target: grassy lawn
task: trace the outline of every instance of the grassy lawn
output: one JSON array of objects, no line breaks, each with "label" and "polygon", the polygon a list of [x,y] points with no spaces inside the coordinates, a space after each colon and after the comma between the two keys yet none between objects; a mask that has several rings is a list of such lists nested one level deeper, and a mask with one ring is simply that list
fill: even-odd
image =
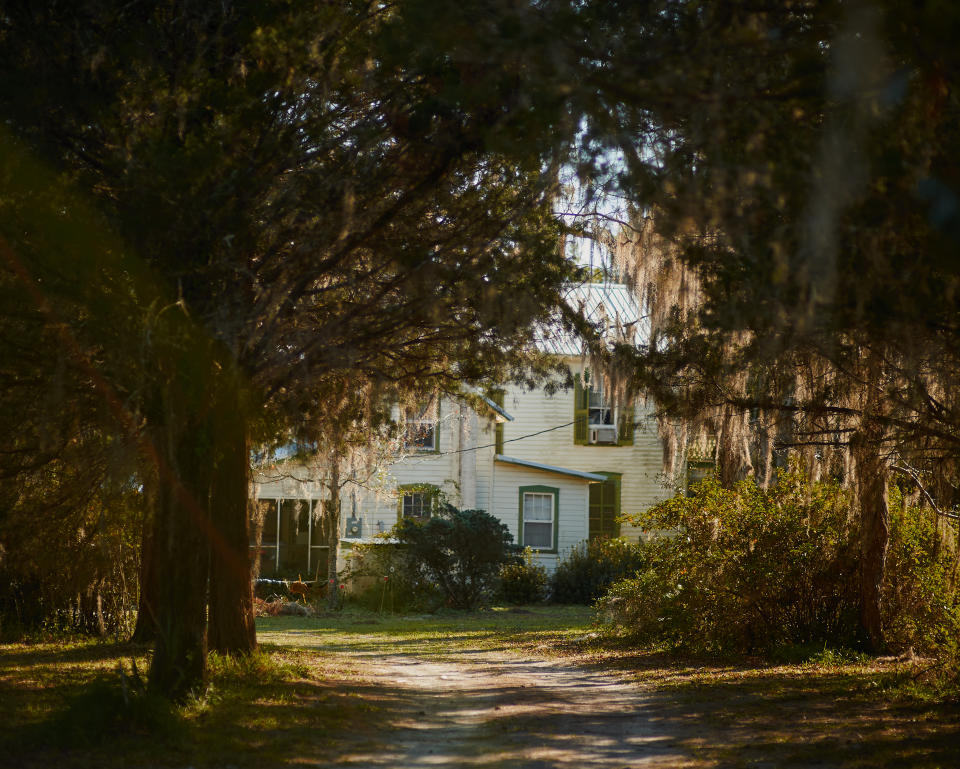
[{"label": "grassy lawn", "polygon": [[[212,659],[210,692],[203,698],[166,712],[138,693],[129,676],[133,660],[142,671],[148,664],[145,649],[79,640],[0,645],[0,766],[37,767],[258,767],[337,758],[345,746],[383,738],[377,729],[394,704],[364,676],[365,657],[402,654],[448,662],[466,658],[470,653],[507,650],[531,657],[565,655],[578,664],[596,664],[633,679],[658,701],[658,719],[697,720],[706,731],[729,736],[721,743],[699,745],[695,753],[704,766],[810,766],[829,756],[831,765],[850,767],[960,767],[960,721],[956,704],[922,701],[908,695],[915,668],[901,663],[829,660],[794,665],[690,660],[611,646],[592,633],[592,613],[586,608],[531,607],[415,617],[381,616],[356,610],[318,618],[264,618],[257,622],[263,652],[243,663]],[[120,667],[133,690],[123,706]]]},{"label": "grassy lawn", "polygon": [[413,654],[451,661],[466,653],[502,649],[506,645],[516,651],[551,654],[574,648],[576,642],[592,630],[594,616],[591,608],[579,606],[536,606],[532,607],[497,607],[477,613],[443,612],[432,615],[379,615],[363,611],[347,611],[315,618],[270,617],[258,619],[258,637],[263,644],[305,650],[321,650],[362,654]]},{"label": "grassy lawn", "polygon": [[374,715],[380,706],[378,693],[365,685],[362,675],[364,654],[404,653],[449,658],[468,651],[509,647],[546,652],[556,644],[566,644],[589,630],[593,615],[587,608],[494,609],[474,614],[451,613],[419,617],[384,616],[353,610],[318,618],[276,617],[257,620],[262,653],[244,665],[215,659],[211,663],[211,688],[205,697],[165,713],[133,692],[134,721],[115,719],[122,669],[129,681],[133,661],[144,674],[149,664],[146,649],[80,639],[0,645],[0,766],[35,767],[220,766],[251,767],[285,764],[302,756],[334,755],[345,732],[353,739],[366,728],[375,729]]}]

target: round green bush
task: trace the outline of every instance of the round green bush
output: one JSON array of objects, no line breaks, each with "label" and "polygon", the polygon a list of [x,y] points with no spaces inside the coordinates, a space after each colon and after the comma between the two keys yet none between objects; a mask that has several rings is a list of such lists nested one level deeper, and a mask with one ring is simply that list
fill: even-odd
[{"label": "round green bush", "polygon": [[545,599],[548,579],[546,569],[541,565],[530,562],[529,557],[524,560],[504,565],[500,571],[500,595],[506,602],[514,604],[528,604],[541,602]]}]

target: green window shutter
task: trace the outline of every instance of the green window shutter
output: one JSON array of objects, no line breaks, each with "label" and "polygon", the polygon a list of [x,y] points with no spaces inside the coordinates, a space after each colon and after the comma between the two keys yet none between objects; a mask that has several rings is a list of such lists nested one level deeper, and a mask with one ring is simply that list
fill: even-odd
[{"label": "green window shutter", "polygon": [[628,446],[634,444],[634,431],[635,409],[632,404],[623,408],[620,412],[618,419],[618,429],[617,433],[619,446]]},{"label": "green window shutter", "polygon": [[437,396],[437,401],[435,413],[435,418],[433,434],[434,444],[433,449],[436,453],[440,451],[440,439],[441,417],[441,406],[439,396]]},{"label": "green window shutter", "polygon": [[574,400],[574,444],[579,445],[586,445],[588,441],[589,394],[589,388],[584,387],[579,376],[575,379]]},{"label": "green window shutter", "polygon": [[607,480],[603,482],[591,483],[589,489],[589,539],[601,537],[613,538],[619,536],[619,523],[617,519],[620,514],[621,475],[617,473],[608,473],[600,470],[598,474],[607,475]]}]

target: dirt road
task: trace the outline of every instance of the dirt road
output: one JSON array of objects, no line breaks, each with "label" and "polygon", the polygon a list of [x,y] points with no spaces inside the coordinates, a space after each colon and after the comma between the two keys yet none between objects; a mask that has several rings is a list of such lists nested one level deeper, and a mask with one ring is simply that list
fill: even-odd
[{"label": "dirt road", "polygon": [[521,659],[506,653],[477,652],[455,662],[426,661],[406,656],[364,659],[364,677],[379,690],[381,702],[388,705],[381,728],[386,739],[374,741],[368,749],[351,751],[340,760],[346,765],[404,767],[520,767],[530,769],[553,767],[691,767],[690,742],[696,740],[700,729],[693,718],[677,723],[676,713],[664,713],[661,698],[611,674],[588,670],[562,661]]}]

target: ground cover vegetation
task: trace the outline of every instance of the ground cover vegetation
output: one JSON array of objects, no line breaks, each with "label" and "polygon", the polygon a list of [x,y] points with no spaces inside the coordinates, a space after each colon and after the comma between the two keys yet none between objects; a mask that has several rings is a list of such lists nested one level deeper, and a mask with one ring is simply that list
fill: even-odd
[{"label": "ground cover vegetation", "polygon": [[[124,721],[118,732],[106,734],[101,723],[83,719],[79,707],[105,709],[123,695],[113,671],[122,665],[131,675],[131,657],[142,670],[147,663],[146,648],[80,639],[5,645],[0,651],[0,716],[0,756],[16,766],[105,766],[155,765],[160,755],[171,765],[219,766],[227,754],[235,766],[280,766],[305,756],[344,761],[391,738],[384,726],[400,718],[408,695],[369,683],[369,665],[386,656],[454,663],[466,656],[517,650],[524,660],[552,658],[552,665],[593,665],[631,679],[652,699],[666,735],[676,726],[675,744],[690,751],[692,766],[776,757],[780,766],[802,766],[828,755],[838,766],[929,767],[948,765],[957,745],[954,711],[910,697],[919,663],[826,655],[798,664],[758,664],[704,657],[667,657],[654,652],[607,645],[592,631],[593,613],[587,607],[496,607],[480,613],[448,612],[427,616],[391,615],[351,609],[317,618],[280,617],[258,620],[261,649],[240,659],[210,655],[211,686],[205,696],[177,705],[158,700],[159,714]],[[678,726],[693,719],[698,726],[684,737]],[[715,730],[723,737],[705,744],[700,737]],[[111,685],[95,684],[107,675]]]}]

